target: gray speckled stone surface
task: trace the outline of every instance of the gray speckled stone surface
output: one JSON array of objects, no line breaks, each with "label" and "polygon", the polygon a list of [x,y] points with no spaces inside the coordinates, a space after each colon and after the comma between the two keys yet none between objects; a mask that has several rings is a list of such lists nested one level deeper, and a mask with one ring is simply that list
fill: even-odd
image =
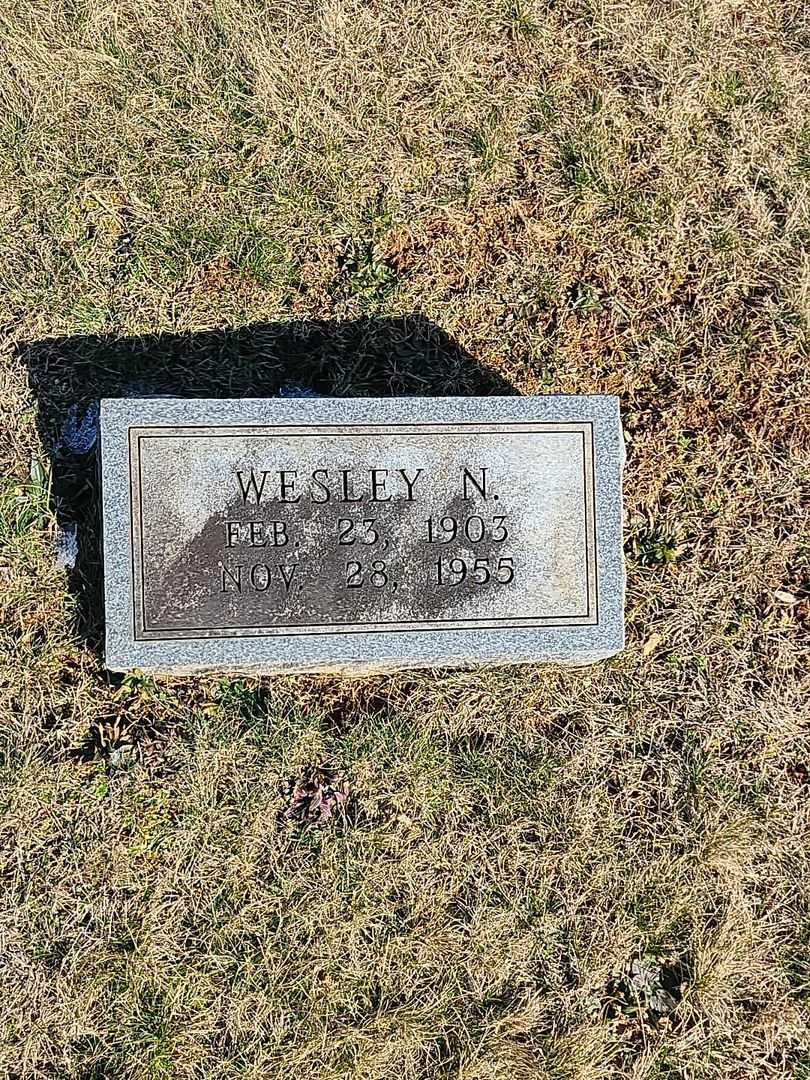
[{"label": "gray speckled stone surface", "polygon": [[590,663],[619,651],[624,645],[624,569],[622,535],[623,444],[617,399],[598,395],[499,398],[194,400],[190,399],[123,399],[102,402],[101,421],[107,667],[178,673],[216,670],[249,672],[336,671],[351,673],[412,667],[538,662]]}]

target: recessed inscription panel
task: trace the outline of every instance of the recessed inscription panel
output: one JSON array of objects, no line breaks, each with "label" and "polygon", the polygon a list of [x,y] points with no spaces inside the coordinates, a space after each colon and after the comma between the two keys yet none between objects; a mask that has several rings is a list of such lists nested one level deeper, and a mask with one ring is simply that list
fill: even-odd
[{"label": "recessed inscription panel", "polygon": [[590,422],[547,423],[534,421],[495,424],[192,426],[133,426],[129,430],[134,640],[349,633],[513,627],[592,626],[598,624],[593,431]]}]

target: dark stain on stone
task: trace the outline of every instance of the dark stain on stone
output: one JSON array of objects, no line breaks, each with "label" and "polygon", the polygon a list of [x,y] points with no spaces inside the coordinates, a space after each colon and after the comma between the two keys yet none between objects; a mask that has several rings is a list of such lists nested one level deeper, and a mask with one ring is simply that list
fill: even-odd
[{"label": "dark stain on stone", "polygon": [[[518,580],[502,583],[495,581],[499,559],[514,557],[514,524],[505,507],[501,511],[512,534],[500,543],[489,538],[496,504],[474,504],[456,495],[433,517],[436,535],[446,536],[439,523],[447,516],[460,523],[457,536],[449,543],[427,543],[428,510],[405,513],[403,499],[345,511],[345,520],[373,520],[380,542],[339,545],[339,520],[344,514],[332,504],[314,505],[310,503],[243,505],[240,499],[213,515],[162,573],[154,535],[145,544],[144,588],[147,628],[175,630],[335,624],[342,625],[449,619],[476,598],[476,615],[486,617],[494,590],[516,592]],[[283,521],[287,543],[274,546],[272,523],[257,538],[271,537],[267,546],[253,547],[244,543],[227,547],[227,521],[243,522],[240,535],[246,536],[249,521]],[[464,535],[464,524],[472,515],[483,520],[486,535],[477,541],[481,526],[476,519],[470,530],[471,540]],[[463,559],[467,568],[465,579],[451,569],[451,559]],[[437,584],[437,560],[441,559],[444,585]],[[480,584],[488,571],[493,579]],[[509,577],[505,565],[500,576]]]}]

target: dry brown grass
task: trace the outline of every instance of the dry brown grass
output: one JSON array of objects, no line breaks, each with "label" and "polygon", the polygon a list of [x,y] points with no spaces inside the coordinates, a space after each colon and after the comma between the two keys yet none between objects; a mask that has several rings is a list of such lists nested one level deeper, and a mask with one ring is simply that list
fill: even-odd
[{"label": "dry brown grass", "polygon": [[[0,1075],[10,1078],[355,1077],[373,1079],[810,1077],[810,787],[807,689],[810,19],[793,0],[665,3],[522,2],[268,4],[249,0],[7,0],[0,13],[0,268],[3,350],[0,372],[0,747],[3,759],[0,930]],[[80,593],[53,559],[55,515],[71,515],[57,487],[49,498],[48,431],[55,405],[108,388],[117,348],[101,336],[191,332],[171,348],[146,339],[158,386],[199,392],[201,363],[228,386],[231,341],[194,332],[294,320],[367,320],[327,348],[319,382],[342,393],[507,384],[522,393],[599,391],[621,394],[627,434],[628,650],[598,669],[430,673],[347,682],[328,679],[114,680],[103,671]],[[352,804],[323,831],[281,820],[283,782],[324,761],[349,782]],[[662,1017],[630,971],[635,959],[668,981],[678,1005]],[[388,320],[415,312],[445,330],[463,352],[428,341],[419,320],[399,321],[393,354]],[[63,336],[74,340],[31,350],[27,343]]]}]

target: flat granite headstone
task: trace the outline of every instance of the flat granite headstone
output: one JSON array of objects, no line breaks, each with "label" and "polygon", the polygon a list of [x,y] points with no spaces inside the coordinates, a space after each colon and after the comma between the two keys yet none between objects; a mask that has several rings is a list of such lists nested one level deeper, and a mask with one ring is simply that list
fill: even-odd
[{"label": "flat granite headstone", "polygon": [[180,673],[210,670],[280,672],[311,670],[357,672],[411,667],[552,661],[588,664],[623,648],[622,470],[624,454],[617,398],[599,396],[265,400],[121,399],[102,402],[101,428],[107,667]]}]

